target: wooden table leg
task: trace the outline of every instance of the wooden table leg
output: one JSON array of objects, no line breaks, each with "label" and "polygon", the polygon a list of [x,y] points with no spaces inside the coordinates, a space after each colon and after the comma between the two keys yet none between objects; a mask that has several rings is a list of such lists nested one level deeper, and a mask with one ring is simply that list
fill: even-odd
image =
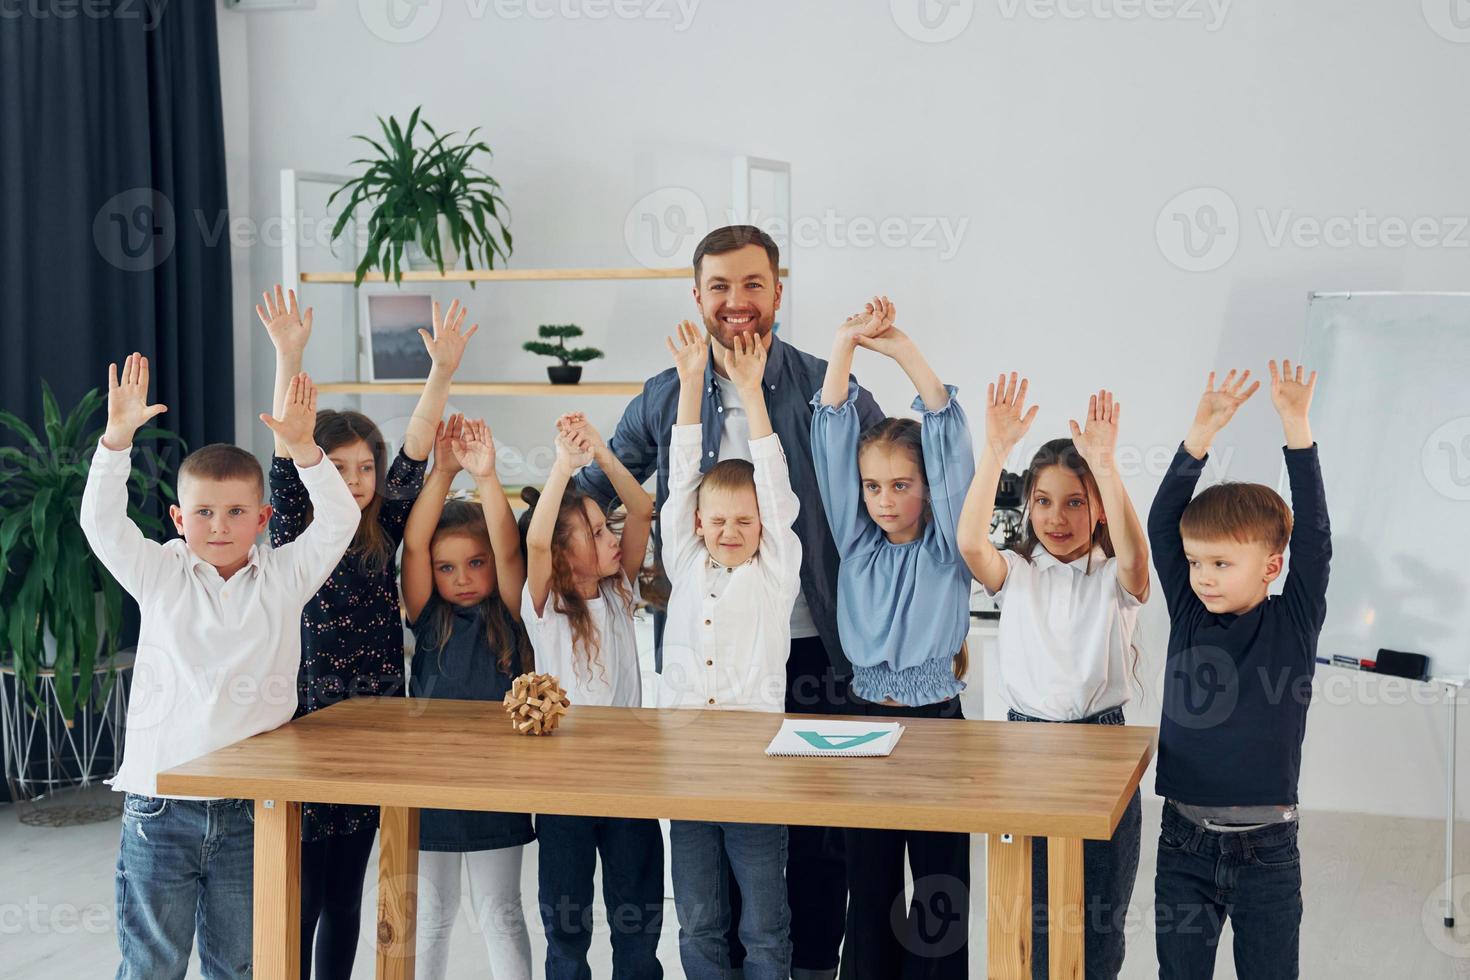
[{"label": "wooden table leg", "polygon": [[254,805],[253,931],[253,976],[258,980],[294,980],[300,975],[300,884],[301,862],[300,837],[301,803],[289,801],[255,800]]},{"label": "wooden table leg", "polygon": [[1032,967],[1032,838],[1027,836],[991,834],[988,838],[987,867],[987,924],[988,976],[994,980],[1030,980]]},{"label": "wooden table leg", "polygon": [[1049,970],[1049,976],[1055,980],[1081,980],[1084,975],[1084,938],[1085,926],[1083,860],[1083,843],[1081,839],[1052,837],[1048,839]]},{"label": "wooden table leg", "polygon": [[419,859],[419,812],[417,808],[382,806],[379,841],[380,853],[378,911],[376,934],[376,975],[379,980],[414,980],[415,968]]}]

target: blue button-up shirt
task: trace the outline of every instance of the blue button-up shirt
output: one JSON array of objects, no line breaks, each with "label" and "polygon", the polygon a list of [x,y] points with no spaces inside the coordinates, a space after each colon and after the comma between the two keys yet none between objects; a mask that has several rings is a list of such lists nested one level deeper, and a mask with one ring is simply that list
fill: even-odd
[{"label": "blue button-up shirt", "polygon": [[[802,502],[794,527],[803,545],[801,576],[803,597],[838,676],[851,676],[851,666],[842,649],[837,623],[837,581],[839,560],[819,493],[811,450],[812,397],[823,385],[827,363],[772,336],[763,379],[763,391],[770,420],[786,454],[792,487]],[[608,446],[640,482],[657,470],[656,502],[660,510],[668,495],[670,433],[677,417],[680,383],[676,369],[671,367],[646,381],[643,391],[629,403]],[[722,403],[711,354],[705,370],[705,391],[701,417],[703,444],[700,472],[707,472],[719,459],[723,424]],[[594,463],[577,473],[574,484],[607,508],[616,498],[606,474]],[[864,429],[885,417],[871,393],[858,386],[854,404]],[[656,664],[661,671],[664,616],[655,612]],[[661,557],[661,531],[654,527],[655,557]]]}]

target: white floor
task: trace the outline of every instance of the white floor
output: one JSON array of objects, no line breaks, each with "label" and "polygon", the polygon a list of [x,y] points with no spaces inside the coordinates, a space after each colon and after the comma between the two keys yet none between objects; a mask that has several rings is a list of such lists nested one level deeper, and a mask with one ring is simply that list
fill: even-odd
[{"label": "white floor", "polygon": [[[1305,812],[1301,835],[1306,899],[1301,975],[1308,980],[1470,978],[1470,836],[1462,828],[1459,863],[1465,870],[1459,895],[1463,911],[1453,936],[1441,926],[1442,825],[1429,821]],[[17,805],[0,807],[0,980],[39,980],[110,977],[116,968],[112,880],[119,828],[117,821],[57,829],[22,825]],[[1159,807],[1146,799],[1143,855],[1130,921],[1129,950],[1124,977],[1156,977],[1151,920],[1152,874]],[[468,919],[462,916],[452,943],[451,977],[489,977],[483,948]],[[376,898],[369,892],[355,977],[372,977],[372,914]],[[671,901],[660,954],[670,979],[684,976],[678,967],[676,927]],[[972,912],[972,976],[985,976],[984,904]],[[524,892],[529,907],[535,907],[535,844],[526,854]],[[594,941],[593,975],[606,978],[610,971],[606,939]],[[58,797],[58,804],[107,801],[106,791],[89,790]],[[972,881],[985,881],[984,839],[975,838]],[[1236,977],[1228,956],[1228,931],[1216,976]],[[530,925],[537,963],[545,953],[538,921]]]}]

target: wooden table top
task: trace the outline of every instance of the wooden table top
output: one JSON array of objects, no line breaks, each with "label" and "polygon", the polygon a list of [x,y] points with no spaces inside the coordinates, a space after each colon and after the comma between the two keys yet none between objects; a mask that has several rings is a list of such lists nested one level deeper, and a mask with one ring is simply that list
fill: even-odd
[{"label": "wooden table top", "polygon": [[546,813],[1037,835],[1102,839],[1110,837],[1153,754],[1156,729],[1143,727],[904,719],[905,732],[889,758],[769,758],[763,751],[786,716],[759,712],[609,708],[574,705],[556,734],[544,738],[515,734],[502,706],[495,702],[358,697],[168,770],[157,778],[160,794]]}]

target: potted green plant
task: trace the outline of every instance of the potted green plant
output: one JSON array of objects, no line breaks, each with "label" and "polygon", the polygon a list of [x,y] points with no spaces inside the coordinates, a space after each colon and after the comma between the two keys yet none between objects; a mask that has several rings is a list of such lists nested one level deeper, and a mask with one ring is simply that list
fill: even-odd
[{"label": "potted green plant", "polygon": [[414,146],[415,131],[420,125],[420,107],[414,110],[405,128],[391,114],[386,122],[378,116],[383,142],[361,135],[352,137],[372,145],[378,156],[353,160],[367,169],[335,190],[328,201],[328,208],[341,195],[346,195],[342,211],[332,230],[333,241],[339,238],[360,205],[368,208],[364,254],[356,269],[356,286],[374,267],[396,283],[401,283],[406,251],[410,267],[437,268],[440,273],[455,266],[462,254],[468,269],[475,269],[477,257],[488,268],[493,268],[497,254],[504,265],[512,249],[512,238],[505,222],[510,214],[498,192],[500,184],[469,161],[477,152],[492,156],[489,146],[473,138],[478,129],[471,129],[461,142],[450,142],[457,133],[439,133],[425,120],[421,124],[431,140],[425,148]]},{"label": "potted green plant", "polygon": [[[80,503],[93,454],[104,427],[91,428],[92,417],[107,404],[105,394],[94,388],[63,418],[49,384],[41,381],[45,444],[27,424],[8,411],[0,411],[0,425],[15,437],[21,446],[0,446],[0,640],[5,644],[0,663],[12,670],[22,701],[32,712],[47,708],[39,702],[37,676],[43,668],[53,672],[55,705],[67,726],[90,703],[92,682],[99,653],[112,662],[121,625],[121,589],[91,552],[80,525]],[[153,445],[142,445],[143,465],[135,466],[129,482],[134,492],[147,493],[156,485],[169,500],[176,496],[167,478],[172,471]],[[159,535],[165,530],[161,521],[129,504],[129,516],[139,527]],[[144,428],[135,439],[181,441],[177,435],[160,429]],[[102,675],[105,685],[113,682],[110,668]]]},{"label": "potted green plant", "polygon": [[[567,348],[565,339],[583,336],[583,330],[575,324],[553,325],[543,324],[538,327],[538,334],[543,340],[525,342],[523,346],[525,350],[538,355],[557,358],[560,364],[546,368],[552,384],[574,384],[580,381],[582,370],[581,364],[603,357],[603,352],[595,348]],[[553,338],[557,339],[558,343],[545,342]]]}]

